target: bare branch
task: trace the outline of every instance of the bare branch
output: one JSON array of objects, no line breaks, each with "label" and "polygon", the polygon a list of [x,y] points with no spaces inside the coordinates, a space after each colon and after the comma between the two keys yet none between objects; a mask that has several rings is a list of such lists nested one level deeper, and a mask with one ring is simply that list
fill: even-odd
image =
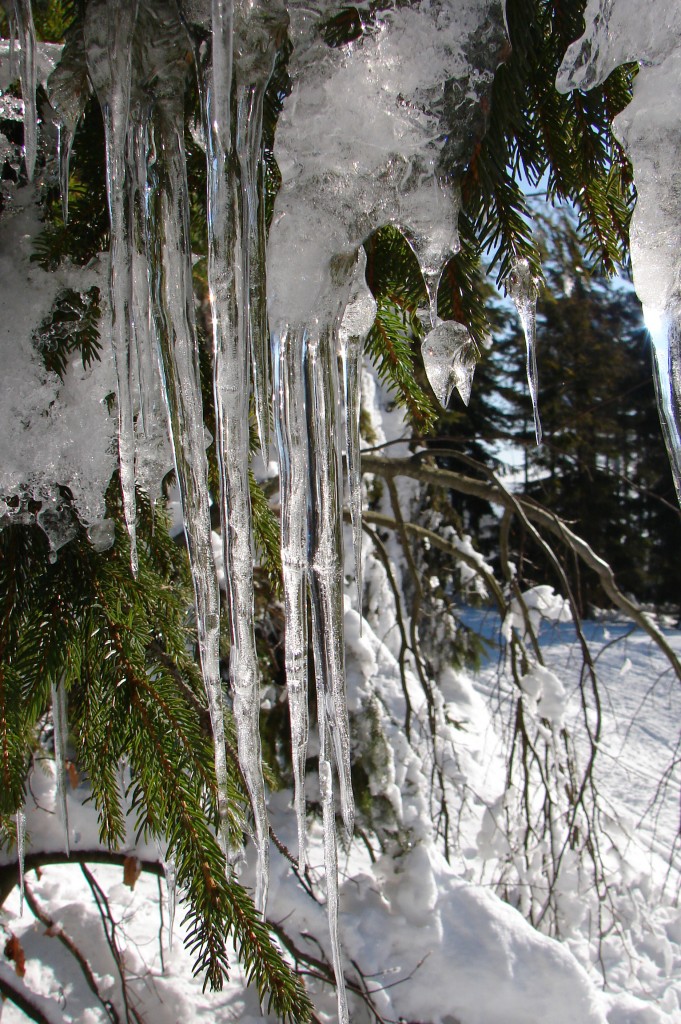
[{"label": "bare branch", "polygon": [[[645,631],[665,655],[679,680],[681,681],[681,663],[662,633],[636,603],[621,592],[617,585],[610,565],[597,555],[586,541],[574,532],[557,516],[529,498],[511,495],[498,481],[480,480],[468,475],[423,464],[423,456],[429,456],[429,451],[407,458],[391,458],[362,454],[362,470],[385,477],[406,476],[431,485],[482,499],[514,512],[521,508],[527,520],[547,530],[566,544],[598,577],[605,592],[615,606]],[[450,458],[457,455],[453,452],[449,452]]]}]

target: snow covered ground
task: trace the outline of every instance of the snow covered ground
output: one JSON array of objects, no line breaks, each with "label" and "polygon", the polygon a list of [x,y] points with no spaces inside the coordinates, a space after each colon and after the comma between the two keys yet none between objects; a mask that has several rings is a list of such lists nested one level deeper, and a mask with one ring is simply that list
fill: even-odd
[{"label": "snow covered ground", "polygon": [[[491,883],[495,852],[483,825],[504,784],[502,724],[508,684],[505,662],[497,647],[477,673],[450,670],[444,677],[445,720],[457,723],[452,734],[458,771],[463,775],[459,847],[447,864],[435,840],[425,776],[426,759],[406,743],[401,727],[403,700],[397,664],[376,620],[359,635],[357,614],[347,604],[346,619],[351,714],[366,709],[370,698],[378,702],[378,721],[390,744],[374,786],[400,813],[404,840],[382,850],[356,841],[342,859],[341,929],[348,980],[369,995],[382,1019],[457,1024],[643,1024],[681,1021],[681,913],[677,902],[680,861],[676,844],[679,810],[678,727],[681,716],[681,688],[648,637],[621,620],[605,619],[584,624],[596,663],[603,706],[603,736],[596,764],[596,782],[602,798],[602,842],[611,904],[619,915],[599,940],[593,903],[566,880],[563,942],[539,933],[512,907],[498,898]],[[261,1019],[256,993],[244,991],[238,967],[223,993],[205,994],[182,945],[181,906],[170,951],[164,883],[143,874],[132,889],[124,884],[122,868],[91,866],[108,900],[126,975],[129,1005],[146,1021],[161,1024],[240,1021],[246,1024]],[[59,1020],[92,1024],[109,1019],[68,952],[46,926],[37,922],[15,892],[6,903],[0,922],[4,943],[10,932],[18,938],[26,956],[26,985],[50,998]],[[112,998],[123,1015],[120,982],[91,893],[77,864],[28,873],[27,884],[45,912],[74,939],[94,970],[103,999]],[[327,938],[324,907],[302,888],[286,859],[274,851],[269,919],[285,931],[297,948],[324,961]],[[546,664],[564,684],[567,723],[578,722],[580,656],[571,624],[555,621],[541,629]],[[36,770],[31,788],[37,806],[28,816],[33,846],[59,846],[51,774]],[[271,797],[272,822],[282,841],[295,850],[295,824],[288,791]],[[94,810],[79,805],[83,795],[77,788],[69,796],[74,847],[82,848],[93,831]],[[311,823],[311,881],[318,901],[323,891],[321,827]],[[329,986],[308,978],[320,1020],[335,1018],[335,999]],[[486,612],[468,610],[465,618],[492,638],[499,633],[498,619]],[[351,992],[351,1015],[355,1022],[373,1019],[364,999]],[[2,1024],[17,1024],[27,1018],[7,1002],[2,1010]],[[681,654],[681,631],[666,629],[671,644]],[[252,881],[252,864],[242,870],[246,885]],[[157,858],[158,850],[128,851]],[[418,728],[418,693],[412,692]],[[0,971],[13,970],[5,958]]]}]

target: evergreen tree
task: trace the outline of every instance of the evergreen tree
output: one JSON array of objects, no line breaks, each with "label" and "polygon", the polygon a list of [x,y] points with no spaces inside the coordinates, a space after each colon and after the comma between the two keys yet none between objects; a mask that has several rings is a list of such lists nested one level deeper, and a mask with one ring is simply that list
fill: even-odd
[{"label": "evergreen tree", "polygon": [[[626,280],[615,282],[588,270],[571,215],[567,212],[541,217],[545,253],[542,264],[547,286],[539,299],[537,332],[539,352],[541,411],[544,433],[543,444],[536,447],[530,398],[524,383],[524,337],[518,328],[495,344],[496,357],[507,377],[503,391],[510,437],[524,449],[525,494],[537,499],[573,525],[611,564],[622,587],[655,604],[678,603],[678,585],[666,552],[677,546],[680,525],[670,468],[664,454],[653,383],[650,344],[636,296]],[[604,602],[604,593],[591,580],[574,575],[570,557],[565,566],[583,607]],[[529,573],[539,579],[547,569],[540,559]]]}]

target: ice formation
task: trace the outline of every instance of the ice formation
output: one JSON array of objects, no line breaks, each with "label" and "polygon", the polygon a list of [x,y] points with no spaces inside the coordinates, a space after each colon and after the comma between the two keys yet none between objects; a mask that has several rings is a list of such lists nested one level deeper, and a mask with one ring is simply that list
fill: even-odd
[{"label": "ice formation", "polygon": [[173,940],[173,931],[176,907],[177,883],[177,871],[175,862],[172,858],[164,862],[164,869],[167,891],[168,931],[168,948],[172,950]]},{"label": "ice formation", "polygon": [[[505,41],[502,0],[431,0],[379,10],[370,2],[349,9],[329,0],[275,2],[231,0],[128,0],[115,5],[89,0],[46,87],[59,133],[59,169],[66,220],[70,148],[90,88],[101,105],[105,125],[108,199],[111,225],[110,316],[117,384],[118,454],[132,567],[136,567],[135,486],[156,491],[167,463],[164,436],[171,437],[194,585],[201,662],[214,736],[221,841],[227,851],[223,690],[219,664],[220,603],[211,539],[210,502],[194,304],[184,130],[187,54],[193,52],[200,92],[208,187],[208,273],[213,329],[214,387],[222,527],[231,637],[230,676],[241,766],[251,802],[258,859],[256,903],[265,912],[269,839],[258,727],[259,681],[253,618],[253,544],[249,484],[250,396],[265,454],[272,404],[280,473],[286,659],[301,866],[305,863],[305,772],[308,736],[307,661],[311,635],[316,692],[328,910],[340,1019],[347,1020],[339,937],[335,786],[346,831],[354,824],[343,641],[343,447],[346,453],[357,582],[361,592],[361,511],[358,389],[361,346],[376,310],[365,284],[361,243],[386,223],[400,226],[418,258],[428,296],[426,364],[439,397],[445,404],[454,385],[467,402],[476,351],[466,327],[437,318],[437,290],[443,266],[457,248],[458,176],[484,123],[487,96]],[[275,66],[285,51],[291,87],[277,125],[275,152],[282,176],[266,251],[262,125],[265,93]],[[34,123],[30,71],[25,71],[26,165],[31,169]],[[25,60],[31,52],[28,0],[15,2]],[[55,732],[55,749],[64,740],[61,720]],[[55,719],[60,717],[60,695],[55,693]]]},{"label": "ice formation", "polygon": [[637,197],[630,234],[634,285],[643,305],[656,356],[658,405],[678,494],[681,501],[681,243],[681,207],[679,201],[678,167],[681,138],[678,111],[681,100],[681,9],[675,0],[662,0],[643,6],[632,0],[589,0],[585,12],[586,33],[569,47],[557,78],[557,87],[563,91],[591,88],[603,82],[615,67],[629,61],[639,61],[639,71],[634,83],[632,102],[614,119],[613,127],[632,161]]},{"label": "ice formation", "polygon": [[453,321],[437,321],[422,343],[421,350],[425,370],[433,391],[443,408],[447,408],[453,389],[457,389],[465,405],[469,403],[476,360],[476,347],[468,328],[463,324]]},{"label": "ice formation", "polygon": [[66,697],[64,685],[61,681],[56,685],[52,684],[52,712],[57,805],[64,833],[64,846],[68,857],[70,853],[69,827],[66,790],[66,743],[68,732]]},{"label": "ice formation", "polygon": [[19,873],[19,889],[20,909],[19,911],[20,917],[23,912],[24,890],[24,873],[25,851],[26,825],[26,816],[23,810],[18,810],[16,814],[16,840],[17,854]]},{"label": "ice formation", "polygon": [[507,289],[516,306],[522,325],[526,341],[526,372],[533,409],[536,443],[541,444],[542,430],[539,412],[538,389],[538,377],[536,353],[536,307],[538,291],[537,284],[528,261],[523,258],[515,261],[506,280]]}]

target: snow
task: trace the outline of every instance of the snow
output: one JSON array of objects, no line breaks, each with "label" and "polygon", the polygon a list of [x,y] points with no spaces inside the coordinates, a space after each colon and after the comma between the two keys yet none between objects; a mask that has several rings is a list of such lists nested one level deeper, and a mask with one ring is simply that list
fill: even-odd
[{"label": "snow", "polygon": [[[673,861],[678,812],[678,769],[655,812],[644,814],[676,749],[681,694],[647,635],[617,619],[584,623],[586,637],[597,654],[605,720],[597,779],[610,813],[601,837],[609,837],[608,883],[619,908],[619,925],[599,943],[591,913],[599,901],[574,878],[566,880],[563,942],[534,930],[517,910],[500,900],[490,880],[499,848],[478,836],[488,807],[492,812],[505,787],[497,697],[513,688],[506,669],[494,655],[476,674],[451,670],[442,685],[449,716],[459,722],[459,745],[467,783],[477,800],[464,800],[459,865],[446,863],[434,838],[423,745],[406,743],[402,729],[403,697],[398,664],[366,621],[360,638],[357,613],[346,603],[348,683],[355,742],[362,742],[360,727],[372,698],[387,742],[382,755],[384,767],[374,780],[378,795],[387,796],[408,840],[370,858],[361,840],[339,850],[339,926],[345,970],[351,980],[359,968],[383,1018],[467,1024],[636,1024],[681,1023],[681,912],[674,899],[681,863]],[[181,942],[182,924],[176,922],[172,951],[168,948],[166,892],[153,877],[142,875],[132,890],[124,886],[121,867],[91,867],[109,900],[122,945],[130,994],[140,1011],[159,1024],[261,1020],[256,993],[245,991],[238,968],[222,994],[203,993]],[[26,985],[51,999],[66,1020],[98,1022],[107,1018],[56,940],[35,924],[15,891],[6,903],[1,926],[18,937],[27,957]],[[76,863],[28,871],[27,882],[40,904],[86,951],[104,996],[120,1000],[119,980],[101,934],[101,925]],[[281,855],[273,856],[268,916],[314,956],[329,943],[324,934],[323,829],[316,819],[309,824],[308,874],[321,905],[310,899]],[[572,726],[578,713],[577,682],[580,660],[572,624],[554,619],[541,629],[547,668],[567,691],[562,708]],[[56,796],[53,776],[37,770],[28,809],[28,849],[60,849],[60,828],[53,812]],[[67,794],[76,851],[96,832],[96,814],[82,785]],[[270,801],[273,829],[289,845],[297,829],[289,811],[291,792],[279,792]],[[337,1019],[333,991],[311,979],[311,990],[321,1021]],[[484,611],[467,610],[468,621],[497,637],[500,620]],[[130,846],[125,852],[162,863],[160,851]],[[7,1002],[2,1024],[24,1024],[21,1014]],[[363,1019],[356,994],[348,992],[350,1018]],[[418,683],[410,673],[408,684],[418,714]],[[681,651],[681,632],[665,629],[676,651]],[[249,858],[242,880],[254,881],[255,863]],[[603,989],[599,963],[605,966],[607,983]]]}]

